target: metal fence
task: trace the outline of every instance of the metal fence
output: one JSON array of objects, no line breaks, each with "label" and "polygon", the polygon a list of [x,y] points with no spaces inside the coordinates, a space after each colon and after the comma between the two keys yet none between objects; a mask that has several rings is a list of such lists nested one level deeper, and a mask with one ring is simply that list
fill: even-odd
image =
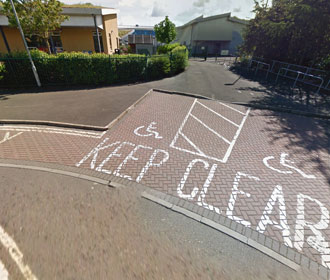
[{"label": "metal fence", "polygon": [[288,79],[293,81],[293,89],[299,83],[311,86],[315,88],[317,94],[322,89],[330,91],[330,73],[323,70],[305,66],[274,60],[267,62],[261,59],[253,58],[249,60],[248,66],[248,70],[256,75],[259,73],[264,73],[266,78],[273,77],[276,84],[280,78]]}]

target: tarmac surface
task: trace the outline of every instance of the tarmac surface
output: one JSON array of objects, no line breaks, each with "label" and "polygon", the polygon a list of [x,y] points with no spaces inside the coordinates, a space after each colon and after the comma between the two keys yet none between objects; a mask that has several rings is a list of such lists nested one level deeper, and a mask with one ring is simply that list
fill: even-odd
[{"label": "tarmac surface", "polygon": [[[160,89],[185,92],[201,95],[228,102],[236,102],[249,103],[260,102],[268,104],[272,104],[281,97],[268,90],[263,86],[257,82],[245,79],[230,71],[222,65],[193,61],[189,61],[190,65],[185,72],[173,77],[146,83],[118,86],[85,89],[77,88],[58,88],[54,89],[50,88],[39,91],[35,89],[9,90],[4,90],[0,91],[0,119],[25,120],[40,120],[99,126],[106,126],[122,112],[136,101],[151,89]],[[289,104],[288,107],[301,109],[299,104]]]},{"label": "tarmac surface", "polygon": [[[38,165],[52,164],[99,174],[103,178],[114,177],[128,184],[133,182],[212,212],[240,225],[242,230],[252,229],[277,246],[293,254],[302,253],[316,272],[330,267],[329,191],[330,181],[330,122],[317,119],[236,105],[229,102],[252,103],[259,100],[271,100],[270,95],[259,83],[243,79],[221,65],[192,61],[188,70],[178,76],[149,83],[124,86],[91,89],[41,92],[4,92],[0,97],[0,119],[53,121],[106,127],[107,131],[98,131],[38,125],[0,125],[0,161],[32,163]],[[116,191],[106,186],[64,176],[32,171],[0,167],[0,242],[0,278],[27,279],[41,278],[80,279],[103,278],[111,273],[113,279],[125,278],[144,279],[167,278],[170,270],[172,279],[242,279],[295,279],[318,279],[308,271],[296,273],[274,260],[220,232],[140,198],[139,191],[135,188]],[[221,101],[210,100],[148,90],[158,88],[207,96]],[[123,110],[140,101],[123,114]],[[290,108],[300,107],[290,102]],[[322,270],[325,276],[330,271]]]},{"label": "tarmac surface", "polygon": [[46,172],[26,170],[15,168],[0,168],[0,206],[0,274],[2,280],[6,279],[5,274],[11,279],[221,279],[320,279],[307,270],[296,272],[244,244],[228,236],[183,216],[169,211],[158,205],[140,198],[138,190],[116,189],[84,180]]}]

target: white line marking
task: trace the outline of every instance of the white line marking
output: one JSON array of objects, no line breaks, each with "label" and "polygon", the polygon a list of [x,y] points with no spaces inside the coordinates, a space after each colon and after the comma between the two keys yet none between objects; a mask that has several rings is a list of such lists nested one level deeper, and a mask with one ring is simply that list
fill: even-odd
[{"label": "white line marking", "polygon": [[234,137],[232,142],[231,142],[230,146],[227,151],[224,158],[223,159],[224,163],[227,162],[228,159],[231,153],[233,148],[240,133],[247,118],[249,114],[250,110],[250,107],[247,111],[247,112],[242,121]]},{"label": "white line marking", "polygon": [[173,140],[170,145],[170,147],[175,148],[174,145],[175,141],[176,142],[183,127],[187,121],[190,114],[194,106],[197,101],[197,99],[195,98],[193,103],[190,109],[182,123],[180,127],[179,128],[178,132],[175,136]]},{"label": "white line marking", "polygon": [[[197,102],[201,104],[203,106],[207,107],[199,102],[195,99],[187,114],[184,119],[179,128],[175,136],[170,145],[170,147],[178,150],[183,152],[187,152],[198,156],[202,156],[207,158],[213,160],[223,163],[226,163],[230,155],[239,135],[246,120],[249,114],[250,110],[250,107],[247,111],[245,115],[241,112],[244,116],[241,123],[238,127],[238,129],[232,141],[231,142],[225,138],[209,127],[191,113],[194,107]],[[203,153],[199,153],[185,149],[180,147],[176,147],[175,144],[181,134],[186,140],[189,139],[188,143],[194,147],[197,151],[201,150],[186,136],[182,133],[182,130],[187,121],[190,116],[191,116],[205,127],[227,143],[228,145],[229,143],[229,147],[227,150],[223,159],[216,158],[208,155],[206,155]],[[231,108],[235,111],[236,109]],[[211,108],[210,111],[212,111]]]},{"label": "white line marking", "polygon": [[10,134],[11,133],[7,132],[4,137],[3,140],[0,141],[0,145],[1,144],[12,139],[17,136],[23,133],[24,132],[20,132],[14,135],[10,136]]},{"label": "white line marking", "polygon": [[84,131],[73,130],[57,129],[49,128],[29,127],[9,126],[0,126],[0,131],[14,131],[29,132],[50,133],[66,135],[80,136],[83,137],[94,138],[98,139],[103,137],[103,135],[108,131],[105,131],[101,133]]},{"label": "white line marking", "polygon": [[55,128],[42,127],[32,126],[24,126],[6,125],[1,125],[0,128],[7,128],[5,127],[12,128],[16,128],[21,129],[19,128],[26,129],[31,129],[48,130],[54,131],[71,132],[75,132],[79,133],[95,135],[99,135],[101,133],[99,132],[95,132],[82,130],[74,129],[75,130],[71,129]]},{"label": "white line marking", "polygon": [[194,155],[201,156],[202,156],[208,159],[217,161],[223,163],[224,163],[222,159],[217,158],[210,156],[202,154],[188,150],[183,148],[179,148],[175,146],[172,146],[174,147],[170,147],[176,149],[180,151],[189,153]]},{"label": "white line marking", "polygon": [[232,107],[224,103],[220,102],[217,102],[220,104],[233,110],[243,115],[247,114],[245,113],[244,113],[235,108]]},{"label": "white line marking", "polygon": [[213,113],[222,118],[228,122],[232,124],[237,127],[239,127],[239,125],[228,119],[220,114],[209,108],[203,104],[197,101],[198,105],[199,104]]},{"label": "white line marking", "polygon": [[181,134],[180,132],[181,136],[183,136],[189,144],[195,148],[199,153],[200,154],[206,156],[192,141],[184,134],[181,132]]},{"label": "white line marking", "polygon": [[0,241],[3,245],[8,251],[10,255],[13,260],[17,265],[19,269],[25,278],[25,279],[30,280],[36,280],[37,278],[32,272],[28,265],[24,264],[23,259],[23,255],[21,251],[19,249],[15,242],[4,230],[0,225]]},{"label": "white line marking", "polygon": [[199,119],[195,116],[192,113],[191,116],[202,125],[205,127],[220,138],[228,144],[232,143],[231,142],[222,136],[214,130],[213,129],[209,127]]},{"label": "white line marking", "polygon": [[7,280],[9,275],[7,270],[6,269],[4,265],[1,261],[0,259],[0,279],[3,280]]}]

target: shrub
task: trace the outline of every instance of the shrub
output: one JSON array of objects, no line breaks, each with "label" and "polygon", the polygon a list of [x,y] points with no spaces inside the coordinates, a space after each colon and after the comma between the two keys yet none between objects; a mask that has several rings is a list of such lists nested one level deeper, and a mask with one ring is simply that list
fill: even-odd
[{"label": "shrub", "polygon": [[0,62],[0,79],[1,81],[4,77],[5,73],[6,70],[5,65],[3,62]]},{"label": "shrub", "polygon": [[185,70],[185,69],[188,64],[188,52],[185,46],[178,46],[172,50],[171,53],[171,70],[172,74],[176,74],[181,72]]},{"label": "shrub", "polygon": [[142,55],[112,55],[111,58],[111,64],[114,65],[113,72],[114,78],[114,82],[120,82],[118,83],[127,82],[135,82],[143,79],[144,75],[145,67],[146,69],[147,60],[146,56]]},{"label": "shrub", "polygon": [[173,44],[168,44],[160,46],[157,49],[157,54],[167,54],[169,53],[174,49],[180,46],[180,44],[179,43],[175,43]]},{"label": "shrub", "polygon": [[169,56],[163,55],[165,56],[154,56],[148,59],[147,68],[147,77],[150,79],[157,79],[168,76],[170,74],[171,70],[170,64],[171,65]]},{"label": "shrub", "polygon": [[[171,53],[160,56],[154,56],[148,57],[144,55],[133,54],[125,55],[109,55],[96,53],[90,54],[78,52],[53,54],[49,54],[39,51],[31,51],[31,55],[38,72],[40,80],[43,85],[60,84],[80,85],[103,84],[126,83],[141,81],[147,77],[149,79],[157,79],[178,73],[183,70],[187,64],[187,55],[185,47],[176,46]],[[35,85],[35,80],[28,57],[26,52],[17,52],[9,54],[0,54],[0,85],[12,85],[16,86]]]},{"label": "shrub", "polygon": [[320,68],[321,69],[325,71],[328,71],[329,73],[330,69],[330,56],[329,54],[326,58],[325,56],[319,66]]}]

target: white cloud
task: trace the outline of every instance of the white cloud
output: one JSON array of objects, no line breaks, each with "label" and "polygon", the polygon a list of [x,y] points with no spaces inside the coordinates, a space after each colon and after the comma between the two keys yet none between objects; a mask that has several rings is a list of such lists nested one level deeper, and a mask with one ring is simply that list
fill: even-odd
[{"label": "white cloud", "polygon": [[166,10],[162,7],[161,6],[159,3],[155,2],[154,3],[151,15],[151,17],[162,17],[167,15],[166,12],[167,14]]},{"label": "white cloud", "polygon": [[[229,12],[233,12],[233,15],[243,18],[253,18],[253,12],[254,0],[173,0],[119,0],[90,0],[85,2],[91,2],[96,5],[115,8],[119,10],[118,21],[119,25],[131,25],[135,24],[152,26],[161,21],[163,16],[168,15],[170,19],[178,26],[183,24],[194,18],[201,15],[208,16]],[[72,4],[82,2],[81,0],[62,0],[66,3]]]},{"label": "white cloud", "polygon": [[194,2],[193,1],[193,6],[198,7],[204,7],[205,5],[206,4],[210,2],[210,0],[198,0]]},{"label": "white cloud", "polygon": [[137,5],[137,1],[135,0],[120,0],[118,4],[119,7],[131,7],[135,6],[136,3]]}]

